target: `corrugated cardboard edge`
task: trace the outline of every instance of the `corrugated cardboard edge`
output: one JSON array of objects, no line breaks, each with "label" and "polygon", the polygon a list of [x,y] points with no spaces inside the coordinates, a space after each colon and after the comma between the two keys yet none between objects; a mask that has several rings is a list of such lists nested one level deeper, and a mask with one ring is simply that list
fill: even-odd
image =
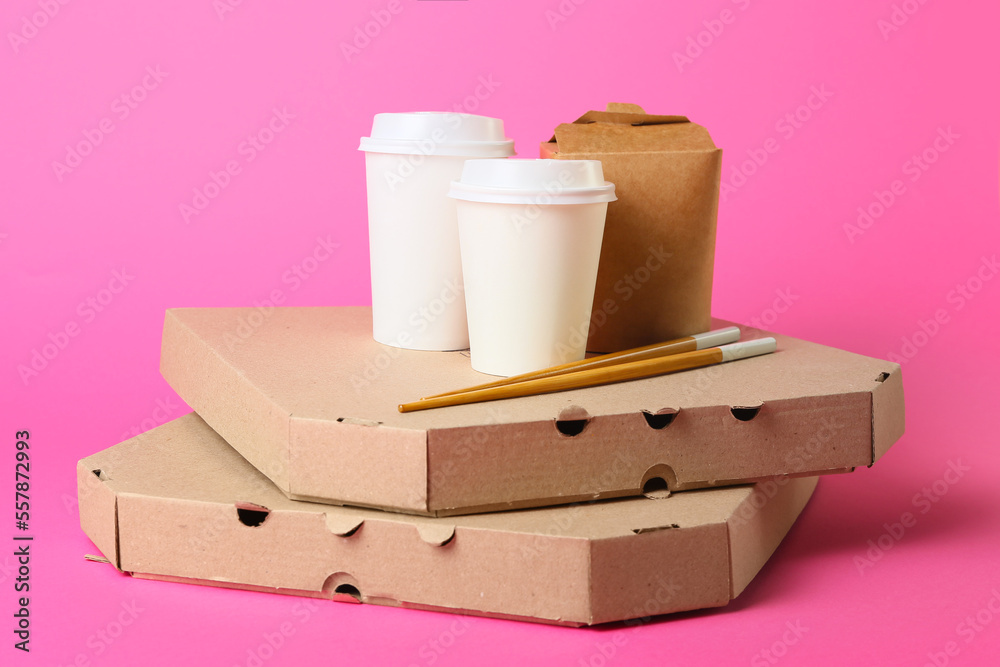
[{"label": "corrugated cardboard edge", "polygon": [[79,461],[77,467],[78,504],[81,528],[115,568],[121,570],[117,507],[117,494],[100,478],[99,474],[85,465],[85,461]]},{"label": "corrugated cardboard edge", "polygon": [[[269,512],[264,533],[242,525],[226,503],[176,500],[132,493],[121,494],[121,542],[130,546],[121,566],[134,576],[347,601],[336,589],[342,582],[354,585],[356,598],[367,604],[424,608],[497,617],[526,618],[549,623],[586,624],[588,598],[576,583],[586,577],[586,540],[571,537],[444,525],[430,520],[426,523],[396,522],[391,514],[366,520],[355,533],[337,536],[327,530],[324,514],[311,509],[276,509]],[[498,609],[477,608],[475,590],[508,589],[488,597]],[[546,559],[526,571],[520,555],[537,549]],[[334,556],[329,550],[331,541],[354,543]],[[166,522],[154,526],[145,518],[164,511]],[[455,570],[456,549],[466,552]],[[301,562],[278,563],[286,555]],[[484,589],[469,580],[489,581]],[[451,585],[457,577],[463,585]],[[216,548],[204,548],[216,541]],[[511,613],[515,608],[527,613]]]},{"label": "corrugated cardboard edge", "polygon": [[[429,518],[440,518],[457,517],[469,515],[569,505],[600,500],[608,500],[637,497],[640,495],[630,488],[618,491],[603,493],[590,493],[574,495],[561,495],[538,499],[510,501],[488,504],[434,509],[408,508],[376,503],[362,505],[353,501],[335,501],[322,496],[288,493],[287,497],[292,500],[318,503],[336,506],[378,510],[407,515]],[[719,481],[716,486],[733,486],[747,484],[748,480],[734,480],[724,483]],[[823,471],[823,474],[850,472],[855,468],[847,468],[842,470]],[[690,489],[712,488],[694,485]],[[801,475],[813,475],[817,472],[808,472]],[[749,480],[755,482],[765,478]]]},{"label": "corrugated cardboard edge", "polygon": [[[724,606],[729,602],[730,555],[724,522],[678,529],[674,526],[638,531],[631,535],[595,540],[585,540],[557,534],[546,535],[509,533],[504,538],[510,548],[537,549],[544,553],[569,550],[587,543],[583,565],[586,569],[586,590],[565,590],[564,614],[556,617],[513,614],[466,607],[414,602],[380,593],[362,596],[363,603],[577,627],[692,610]],[[126,572],[116,556],[112,563],[118,570],[137,578],[272,593],[343,602],[358,602],[343,594],[334,594],[326,588],[310,589],[269,586],[222,579],[210,579],[137,569],[132,562]],[[81,507],[93,502],[95,508],[110,498],[114,511],[86,512],[96,520],[87,523],[87,533],[106,556],[119,553],[119,525],[115,492],[102,483],[106,497],[99,499],[94,496],[81,503]],[[137,545],[155,543],[153,534],[136,534],[131,536]],[[121,497],[143,505],[149,498],[129,493]],[[669,546],[675,539],[684,558],[679,560]],[[595,596],[595,574],[606,594]],[[146,559],[146,555],[140,548],[131,558]],[[520,579],[520,585],[529,585],[532,577]],[[428,536],[420,532],[420,540],[428,543]],[[650,592],[645,597],[637,594],[644,588]],[[472,529],[485,535],[496,531]],[[631,596],[622,594],[623,587],[629,588]],[[664,568],[664,560],[671,565],[669,572]],[[91,474],[81,466],[82,474]]]},{"label": "corrugated cardboard edge", "polygon": [[[637,403],[633,410],[590,418],[585,432],[572,439],[558,430],[560,413],[543,420],[504,424],[505,433],[494,442],[473,440],[471,446],[473,467],[463,467],[462,441],[469,433],[488,427],[490,423],[442,428],[408,429],[354,417],[343,421],[304,419],[288,414],[286,433],[264,433],[261,440],[268,440],[286,455],[288,483],[282,490],[288,498],[336,504],[356,505],[427,516],[448,516],[576,502],[637,494],[651,467],[671,468],[676,475],[668,480],[672,491],[751,482],[776,474],[810,475],[838,471],[873,463],[873,459],[891,445],[894,435],[882,425],[885,418],[875,415],[873,391],[887,392],[896,379],[885,372],[899,367],[881,360],[868,371],[851,378],[852,392],[837,395],[857,402],[849,457],[831,461],[822,460],[825,450],[807,452],[810,465],[801,467],[785,465],[747,470],[700,470],[698,475],[674,469],[676,457],[644,457],[633,468],[624,469],[617,460],[599,460],[582,452],[603,432],[613,441],[630,429],[636,429],[638,438],[645,441],[655,436],[639,408],[655,411],[664,404],[656,397]],[[199,357],[205,356],[215,379],[216,391],[205,390],[189,398],[186,388],[176,387],[245,458],[247,445],[255,446],[254,426],[240,422],[247,410],[274,410],[274,403],[256,383],[235,397],[224,389],[234,382],[247,379],[239,364],[226,361],[225,351],[211,343],[201,343],[180,337],[207,328],[207,341],[216,341],[227,325],[205,316],[204,309],[180,309],[169,312],[165,322],[165,348],[171,343],[206,348],[189,352],[173,350],[170,364],[174,374],[183,375],[184,385],[199,383],[203,369]],[[392,488],[392,501],[405,500],[401,504],[373,496],[329,498],[334,492],[320,484],[301,485],[295,474],[297,470],[320,476],[310,466],[316,460],[326,460],[329,466],[349,458],[351,463],[361,463],[359,458],[337,456],[339,439],[347,443],[347,451],[364,451],[364,443],[352,440],[351,432],[378,431],[381,438],[399,440],[394,444],[382,443],[366,461],[379,471],[390,469],[383,457],[402,455],[408,468],[405,493]],[[762,430],[771,411],[787,401],[796,401],[794,408],[803,408],[802,400],[815,403],[820,395],[804,397],[753,402],[762,406],[761,414],[748,424],[731,419],[730,406],[718,405],[680,410],[666,435],[675,434],[702,409],[720,413],[708,419],[745,432]],[[509,493],[517,482],[526,479],[528,473],[538,473],[543,480],[578,477],[589,480],[606,480],[604,484],[583,486],[534,484],[527,493]],[[718,461],[733,460],[734,445],[702,433],[691,440],[707,439],[706,445],[697,449]],[[304,438],[298,427],[318,420],[335,438]],[[582,476],[571,473],[571,462],[587,459],[600,467]],[[545,468],[558,460],[553,445],[570,447],[557,470]],[[379,475],[365,473],[366,480],[351,480],[352,488],[379,483]],[[454,490],[432,484],[443,476],[466,485]],[[518,449],[517,442],[537,437],[546,445]],[[491,456],[518,452],[507,458],[508,470],[490,460]],[[626,470],[624,481],[619,476],[607,482],[605,474],[621,469]],[[775,451],[774,443],[762,442],[757,452]],[[522,458],[537,451],[541,462],[527,462]],[[485,493],[491,483],[504,489],[504,493]],[[884,412],[892,412],[892,402],[880,402]],[[181,333],[174,332],[170,320],[179,320]],[[270,419],[267,413],[253,419],[255,424]],[[309,441],[321,444],[309,452],[305,446]],[[884,374],[892,381],[877,383],[876,378]],[[797,449],[781,453],[793,455],[805,446],[802,442]],[[232,415],[226,415],[226,403],[232,403]],[[803,432],[801,428],[788,431],[792,436]],[[449,439],[453,441],[453,452],[447,452]],[[835,442],[830,446],[843,452],[843,447]],[[226,422],[223,429],[213,416]],[[244,394],[253,396],[254,403],[249,403]]]},{"label": "corrugated cardboard edge", "polygon": [[818,477],[779,478],[759,484],[727,521],[730,559],[730,597],[734,599],[746,588],[778,547],[811,497],[818,482]]},{"label": "corrugated cardboard edge", "polygon": [[[242,380],[242,374],[227,362],[175,315],[175,309],[169,309],[165,312],[160,365],[160,372],[174,390],[193,406],[205,405],[204,395],[207,390],[212,393],[227,392],[236,397],[246,406],[256,406],[241,411],[241,415],[230,415],[228,419],[219,418],[213,411],[199,412],[203,419],[235,448],[246,459],[286,493],[290,491],[289,443],[291,434],[291,415],[278,407],[253,384]],[[249,418],[253,414],[260,415],[257,423],[250,423]],[[205,380],[213,375],[221,379],[217,381]]]},{"label": "corrugated cardboard edge", "polygon": [[[672,491],[739,485],[768,480],[778,472],[788,476],[809,476],[848,471],[871,462],[871,390],[767,401],[751,421],[736,419],[729,404],[679,410],[671,424],[661,431],[650,427],[640,411],[590,418],[583,434],[547,440],[549,431],[556,432],[553,422],[541,421],[507,425],[502,433],[476,440],[475,456],[462,457],[464,443],[474,440],[467,434],[476,427],[431,430],[428,435],[430,470],[447,470],[451,476],[450,495],[431,490],[430,507],[442,516],[508,509],[561,504],[606,498],[638,495],[644,483],[651,477],[662,476]],[[595,491],[573,486],[573,479],[560,481],[558,490],[550,482],[536,481],[531,488],[532,494],[500,505],[475,502],[492,489],[514,490],[521,481],[507,459],[490,457],[503,450],[506,442],[543,442],[546,446],[524,451],[516,463],[521,468],[550,481],[571,476],[587,482]],[[835,425],[819,450],[806,450],[808,436],[815,442],[822,423]],[[778,445],[773,438],[775,432],[784,439],[797,438],[798,447]],[[620,443],[611,449],[604,443],[616,441]],[[458,499],[475,501],[460,506]],[[740,463],[749,456],[751,463]]]},{"label": "corrugated cardboard edge", "polygon": [[[585,625],[723,605],[741,590],[766,561],[797,516],[816,482],[813,478],[774,483],[774,492],[762,488],[761,495],[768,502],[754,502],[750,493],[725,520],[691,526],[644,524],[623,535],[593,539],[566,536],[559,530],[527,533],[435,522],[399,522],[390,515],[372,517],[363,531],[376,531],[373,544],[357,543],[353,559],[332,560],[345,569],[333,575],[316,566],[330,540],[355,539],[354,531],[330,526],[330,516],[313,508],[270,510],[265,533],[240,521],[229,502],[175,499],[132,492],[116,492],[113,478],[101,480],[90,468],[114,457],[97,455],[79,462],[81,526],[117,568],[135,576],[348,601],[335,588],[338,573],[358,584],[359,598],[366,603],[440,610],[568,625]],[[418,587],[429,585],[436,591],[447,591],[457,548],[471,551],[504,564],[488,578],[489,586],[507,587],[514,580],[527,591],[550,589],[517,603],[527,614],[488,610],[461,603],[477,600],[467,581],[463,595],[446,594],[428,602],[407,602]],[[301,553],[313,567],[294,569],[270,586],[248,575],[247,564],[257,567],[268,554],[283,553],[294,534],[314,544]],[[391,545],[381,558],[408,564],[374,576],[381,566],[371,562],[371,544]],[[524,557],[545,553],[546,561],[518,575]],[[212,553],[204,551],[204,541],[225,540],[232,548]],[[148,521],[165,505],[179,508],[180,516],[168,512],[164,522]],[[198,577],[204,567],[217,568],[214,577]],[[417,565],[420,561],[437,563],[426,570]],[[279,580],[307,584],[284,587]],[[415,582],[412,569],[425,575]],[[443,560],[437,549],[451,550]],[[540,604],[538,600],[559,600],[554,604]],[[463,557],[467,568],[475,557]],[[121,555],[125,542],[130,556]]]},{"label": "corrugated cardboard edge", "polygon": [[[290,487],[287,493],[289,498],[330,503],[324,494],[333,489],[350,501],[343,504],[371,506],[402,512],[429,515],[428,434],[424,431],[387,427],[379,423],[359,423],[348,420],[338,422],[292,417],[288,447],[289,453]],[[311,454],[310,446],[322,441],[328,448],[332,456],[318,457]]]},{"label": "corrugated cardboard edge", "polygon": [[[761,483],[724,522],[691,527],[665,526],[639,543],[622,548],[631,535],[591,542],[591,584],[592,624],[616,620],[627,620],[698,608],[722,607],[741,594],[774,553],[812,496],[818,481],[817,477],[781,478]],[[664,568],[658,559],[669,553],[671,568]],[[621,596],[622,591],[638,586],[644,587],[645,591],[631,590],[631,595]],[[682,558],[670,550],[680,548]],[[637,605],[635,600],[643,598],[645,602]]]},{"label": "corrugated cardboard edge", "polygon": [[905,432],[905,406],[901,366],[893,363],[891,370],[882,373],[876,380],[876,385],[872,393],[872,454],[870,466],[880,459]]},{"label": "corrugated cardboard edge", "polygon": [[689,610],[725,606],[730,600],[730,556],[725,522],[684,527],[672,525],[624,536],[592,541],[590,545],[591,562],[589,587],[591,604],[590,624],[633,619]]},{"label": "corrugated cardboard edge", "polygon": [[[325,602],[330,599],[327,593],[320,591],[315,591],[247,585],[202,579],[142,573],[131,573],[134,578],[175,583],[198,585],[216,588],[220,588],[286,595],[316,599]],[[455,613],[468,616],[554,625],[576,628],[586,626],[581,622],[543,619],[517,615],[488,613],[473,609],[453,608],[400,601],[389,598],[379,598],[377,602],[368,599],[366,603],[406,609],[447,613]],[[333,597],[334,602],[356,603],[359,601],[344,595]]]}]

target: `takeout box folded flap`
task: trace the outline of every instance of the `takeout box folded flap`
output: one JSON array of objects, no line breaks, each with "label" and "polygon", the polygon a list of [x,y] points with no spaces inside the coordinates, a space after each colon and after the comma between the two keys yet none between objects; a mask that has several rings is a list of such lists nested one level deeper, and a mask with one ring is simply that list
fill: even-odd
[{"label": "takeout box folded flap", "polygon": [[557,143],[559,152],[565,153],[616,152],[632,152],[672,150],[718,150],[705,128],[691,122],[686,116],[646,114],[638,105],[610,103],[606,111],[588,111],[573,122],[560,124],[549,143]]}]

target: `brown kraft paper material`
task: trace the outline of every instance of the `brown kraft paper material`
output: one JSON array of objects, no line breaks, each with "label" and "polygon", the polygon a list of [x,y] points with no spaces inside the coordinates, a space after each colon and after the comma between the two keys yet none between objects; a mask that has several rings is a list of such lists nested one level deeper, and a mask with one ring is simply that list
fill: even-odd
[{"label": "brown kraft paper material", "polygon": [[589,332],[588,351],[612,352],[685,336],[709,330],[722,150],[716,147],[706,129],[681,116],[647,115],[639,105],[609,104],[607,111],[589,111],[574,122],[558,125],[551,140],[541,145],[542,158],[601,160],[606,180],[615,184],[618,201],[609,205]]}]

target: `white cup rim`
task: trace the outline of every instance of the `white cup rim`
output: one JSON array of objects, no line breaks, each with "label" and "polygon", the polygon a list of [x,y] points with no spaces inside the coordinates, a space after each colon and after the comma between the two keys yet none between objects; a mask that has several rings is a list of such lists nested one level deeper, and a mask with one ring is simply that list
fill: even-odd
[{"label": "white cup rim", "polygon": [[467,184],[460,181],[452,181],[448,196],[457,200],[485,203],[494,203],[538,205],[566,205],[604,203],[617,201],[614,184],[606,181],[602,185],[580,188],[534,189],[509,188]]},{"label": "white cup rim", "polygon": [[502,158],[514,155],[514,140],[479,142],[434,142],[430,140],[381,139],[368,137],[362,137],[358,150],[365,152],[409,155],[414,154],[420,154],[428,156],[446,156],[496,158]]}]

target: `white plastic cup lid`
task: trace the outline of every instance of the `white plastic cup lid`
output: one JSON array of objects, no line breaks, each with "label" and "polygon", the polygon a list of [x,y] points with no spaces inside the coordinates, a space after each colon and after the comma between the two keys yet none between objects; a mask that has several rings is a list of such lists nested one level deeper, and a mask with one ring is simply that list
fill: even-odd
[{"label": "white plastic cup lid", "polygon": [[599,160],[524,159],[503,160],[488,159],[484,160],[471,160],[465,163],[460,181],[453,181],[448,196],[460,200],[489,203],[534,204],[538,205],[557,204],[586,204],[616,201],[614,184],[604,180],[602,164]]},{"label": "white plastic cup lid", "polygon": [[502,120],[483,116],[446,112],[413,112],[409,113],[381,113],[375,115],[370,137],[363,137],[360,142],[359,150],[366,152],[447,156],[463,156],[485,158],[504,158],[515,154],[513,140],[505,138]]}]

